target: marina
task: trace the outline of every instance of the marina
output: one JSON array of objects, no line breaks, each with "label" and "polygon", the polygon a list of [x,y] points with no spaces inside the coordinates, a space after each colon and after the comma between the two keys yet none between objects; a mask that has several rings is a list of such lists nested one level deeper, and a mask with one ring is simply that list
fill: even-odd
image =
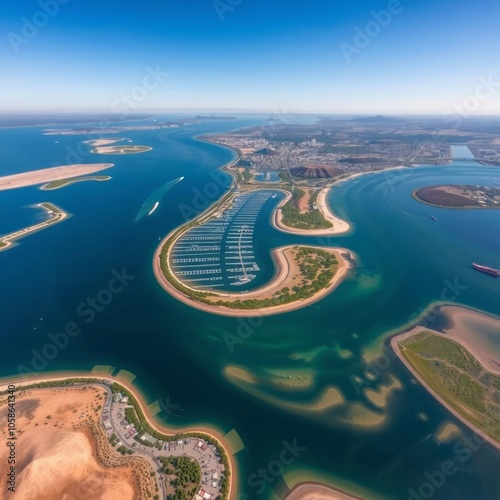
[{"label": "marina", "polygon": [[[258,219],[265,216],[278,202],[278,197],[276,193],[270,190],[260,190],[238,195],[227,208],[222,215],[188,231],[176,241],[172,249],[170,264],[173,271],[177,277],[195,289],[205,289],[213,287],[224,288],[230,290],[237,286],[242,287],[249,285],[263,272],[262,264],[255,252],[254,229]],[[216,274],[222,276],[212,277]]]}]

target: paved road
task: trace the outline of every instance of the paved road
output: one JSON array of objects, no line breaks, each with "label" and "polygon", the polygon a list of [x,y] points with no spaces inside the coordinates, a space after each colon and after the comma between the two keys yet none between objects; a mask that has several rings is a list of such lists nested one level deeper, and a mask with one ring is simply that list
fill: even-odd
[{"label": "paved road", "polygon": [[[106,430],[110,436],[113,432],[124,446],[143,456],[150,464],[153,470],[158,472],[158,480],[161,490],[162,498],[166,500],[167,496],[164,477],[159,472],[163,466],[158,457],[173,457],[187,456],[197,461],[201,471],[201,487],[215,498],[220,494],[220,479],[223,472],[221,463],[213,448],[202,440],[190,438],[175,442],[164,443],[161,450],[141,444],[132,437],[126,437],[131,428],[125,418],[125,409],[129,406],[125,403],[114,402],[112,398],[112,392],[106,384],[95,384],[105,389],[108,396],[103,411],[103,417],[108,415],[111,429]],[[214,486],[213,478],[214,472],[218,476]],[[203,445],[204,450],[199,446],[200,440]]]}]

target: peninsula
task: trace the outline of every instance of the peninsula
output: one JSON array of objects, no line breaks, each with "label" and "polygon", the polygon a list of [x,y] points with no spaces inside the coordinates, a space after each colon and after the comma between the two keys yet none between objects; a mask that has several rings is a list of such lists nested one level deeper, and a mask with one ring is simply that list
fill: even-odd
[{"label": "peninsula", "polygon": [[485,336],[479,335],[479,328],[475,337],[470,335],[472,321],[484,328],[493,328],[498,332],[500,327],[500,319],[461,307],[443,306],[444,313],[450,319],[452,326],[441,332],[418,326],[391,338],[391,348],[415,377],[441,404],[484,439],[500,450],[500,413],[499,409],[500,393],[500,363],[495,359],[494,349]]},{"label": "peninsula", "polygon": [[164,245],[157,250],[154,260],[154,271],[157,279],[164,289],[177,299],[195,308],[215,314],[240,317],[247,316],[278,314],[305,307],[319,300],[336,288],[352,266],[353,258],[349,251],[344,249],[325,249],[314,247],[293,246],[278,248],[273,251],[273,257],[277,270],[272,280],[264,286],[248,292],[218,293],[212,291],[204,292],[194,288],[179,280],[170,264],[168,246],[164,239]]},{"label": "peninsula", "polygon": [[20,239],[40,230],[45,229],[66,219],[70,215],[63,210],[52,203],[45,202],[36,205],[36,206],[45,210],[48,216],[48,219],[37,224],[23,228],[12,233],[0,237],[0,251],[9,249],[15,244],[16,240]]},{"label": "peninsula", "polygon": [[78,177],[96,172],[113,167],[114,163],[95,163],[93,164],[77,164],[54,167],[15,174],[0,177],[0,190],[5,190],[37,185],[70,178]]},{"label": "peninsula", "polygon": [[258,284],[262,271],[254,254],[254,238],[258,216],[267,210],[272,211],[271,223],[279,230],[298,235],[327,235],[345,233],[351,226],[331,213],[326,202],[327,187],[320,190],[315,186],[305,192],[296,188],[293,182],[287,179],[271,187],[245,175],[246,171],[239,166],[240,156],[238,151],[236,159],[222,168],[234,178],[230,190],[215,204],[166,236],[157,248],[153,260],[153,270],[159,284],[175,298],[193,307],[215,314],[230,316],[245,316],[278,314],[309,306],[335,289],[353,266],[354,257],[347,249],[297,245],[291,245],[274,249],[272,255],[275,271],[274,276],[265,284],[251,290],[248,286],[254,279]]},{"label": "peninsula", "polygon": [[101,182],[110,180],[112,176],[85,176],[81,177],[77,177],[68,179],[53,181],[40,187],[41,190],[54,190],[62,188],[75,183],[89,181],[96,181]]}]

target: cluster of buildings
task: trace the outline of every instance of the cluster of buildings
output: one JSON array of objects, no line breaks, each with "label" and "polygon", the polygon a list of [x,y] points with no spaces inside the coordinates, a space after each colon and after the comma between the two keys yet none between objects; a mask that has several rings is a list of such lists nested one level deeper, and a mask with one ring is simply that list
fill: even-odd
[{"label": "cluster of buildings", "polygon": [[500,165],[500,140],[481,140],[475,141],[469,145],[472,152],[478,160],[486,164],[491,165]]},{"label": "cluster of buildings", "polygon": [[450,161],[452,156],[450,144],[431,141],[425,143],[414,159],[413,162],[417,164],[443,164]]},{"label": "cluster of buildings", "polygon": [[324,129],[307,127],[303,130],[298,126],[293,126],[289,132],[283,128],[274,139],[268,130],[262,129],[259,134],[254,130],[244,130],[226,134],[220,134],[209,137],[212,142],[225,145],[240,151],[242,158],[241,165],[263,170],[281,170],[300,167],[310,164],[319,164],[337,168],[347,173],[354,173],[405,165],[415,160],[417,156],[441,158],[444,154],[449,156],[449,149],[433,143],[431,152],[424,146],[424,142],[406,141],[397,136],[393,139],[382,136],[372,137],[368,131],[362,128],[356,129],[347,129],[341,132]]},{"label": "cluster of buildings", "polygon": [[127,420],[125,411],[129,407],[129,398],[122,393],[118,392],[112,396],[111,404],[104,405],[102,416],[102,423],[109,435],[114,434],[117,440],[112,445],[117,448],[124,446],[138,454],[142,454],[151,464],[154,470],[161,470],[160,458],[187,456],[196,461],[200,466],[202,482],[196,497],[205,500],[214,500],[220,494],[220,480],[224,470],[217,448],[201,439],[185,439],[174,441],[162,441],[146,432],[139,434],[134,425]]}]

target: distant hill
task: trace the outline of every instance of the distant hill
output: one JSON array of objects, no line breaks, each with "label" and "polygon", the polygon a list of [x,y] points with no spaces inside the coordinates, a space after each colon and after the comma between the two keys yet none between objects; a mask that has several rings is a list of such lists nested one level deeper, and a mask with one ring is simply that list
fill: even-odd
[{"label": "distant hill", "polygon": [[290,173],[297,178],[331,178],[336,176],[343,172],[342,170],[334,167],[323,165],[309,164],[307,165],[290,169]]},{"label": "distant hill", "polygon": [[394,117],[387,117],[380,115],[375,115],[377,116],[365,117],[361,117],[355,118],[351,120],[352,122],[377,123],[392,123],[399,122],[403,121],[398,118]]},{"label": "distant hill", "polygon": [[205,120],[232,120],[236,118],[237,117],[231,116],[216,115],[212,114],[213,115],[196,115],[194,119],[202,121]]},{"label": "distant hill", "polygon": [[255,154],[268,155],[279,155],[279,152],[271,148],[267,147],[259,150],[255,151]]}]

